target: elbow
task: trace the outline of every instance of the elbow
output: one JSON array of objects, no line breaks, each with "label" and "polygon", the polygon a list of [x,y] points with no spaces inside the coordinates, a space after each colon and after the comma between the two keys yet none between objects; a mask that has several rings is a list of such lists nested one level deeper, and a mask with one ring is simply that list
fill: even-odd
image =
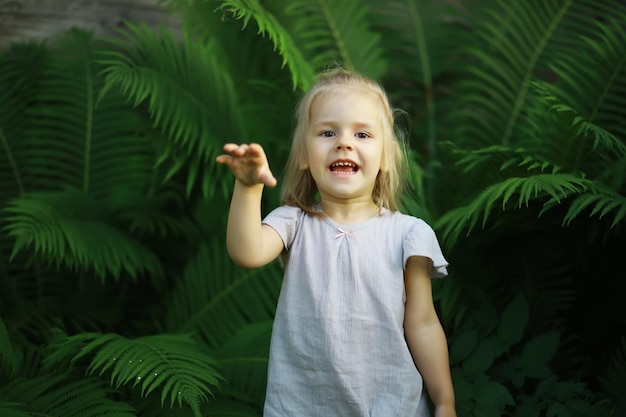
[{"label": "elbow", "polygon": [[228,253],[231,259],[237,266],[248,269],[252,269],[260,267],[265,265],[266,263],[260,261],[250,254],[242,253],[242,251],[235,248],[231,248],[229,244],[228,248]]},{"label": "elbow", "polygon": [[249,257],[241,256],[237,251],[233,251],[229,247],[228,252],[231,259],[237,266],[249,269],[257,267],[251,263]]},{"label": "elbow", "polygon": [[253,262],[250,262],[250,260],[246,258],[234,257],[231,254],[231,259],[237,266],[248,269],[253,269],[262,266]]},{"label": "elbow", "polygon": [[417,328],[426,327],[434,325],[439,325],[440,323],[439,319],[436,313],[432,310],[427,312],[420,312],[416,314],[406,314],[404,318],[404,328]]}]

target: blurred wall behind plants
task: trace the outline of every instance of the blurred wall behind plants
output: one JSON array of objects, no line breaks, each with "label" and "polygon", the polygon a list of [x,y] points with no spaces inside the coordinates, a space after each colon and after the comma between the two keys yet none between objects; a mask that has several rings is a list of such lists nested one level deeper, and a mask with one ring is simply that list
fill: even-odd
[{"label": "blurred wall behind plants", "polygon": [[[435,1],[317,0],[183,0],[107,2],[0,1],[0,334],[0,416],[261,416],[269,338],[282,272],[278,262],[255,271],[235,267],[227,256],[223,234],[233,179],[213,162],[225,141],[257,141],[265,146],[278,176],[285,163],[297,100],[319,70],[338,64],[355,69],[383,83],[395,105],[407,113],[399,119],[414,152],[403,210],[434,225],[451,264],[449,277],[434,284],[434,295],[449,341],[459,416],[626,416],[626,282],[621,262],[626,249],[626,8],[622,2],[606,0]],[[277,205],[278,190],[270,189],[263,198],[264,213]]]}]

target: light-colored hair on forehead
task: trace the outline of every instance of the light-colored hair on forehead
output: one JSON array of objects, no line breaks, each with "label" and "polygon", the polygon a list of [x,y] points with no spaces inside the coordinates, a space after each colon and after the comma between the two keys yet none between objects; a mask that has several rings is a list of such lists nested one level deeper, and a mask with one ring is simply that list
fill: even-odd
[{"label": "light-colored hair on forehead", "polygon": [[286,205],[296,206],[310,213],[316,213],[310,209],[316,202],[317,188],[309,170],[301,167],[306,158],[306,139],[310,124],[311,107],[318,98],[327,94],[335,94],[343,90],[371,94],[380,99],[383,137],[383,149],[381,167],[381,171],[377,177],[372,196],[374,203],[381,207],[385,207],[394,211],[398,209],[400,196],[404,183],[403,179],[407,161],[406,149],[403,138],[395,128],[394,117],[394,111],[383,88],[373,80],[353,71],[342,69],[332,69],[319,74],[316,81],[302,98],[297,107],[296,112],[297,123],[292,140],[281,193],[281,204]]}]

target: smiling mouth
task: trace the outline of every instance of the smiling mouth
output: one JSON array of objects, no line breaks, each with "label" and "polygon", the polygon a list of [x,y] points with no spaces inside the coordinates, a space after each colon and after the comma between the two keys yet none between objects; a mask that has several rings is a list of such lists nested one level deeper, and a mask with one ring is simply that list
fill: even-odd
[{"label": "smiling mouth", "polygon": [[359,166],[355,163],[351,161],[336,161],[331,164],[329,168],[331,172],[336,173],[349,174],[353,174],[359,171]]}]

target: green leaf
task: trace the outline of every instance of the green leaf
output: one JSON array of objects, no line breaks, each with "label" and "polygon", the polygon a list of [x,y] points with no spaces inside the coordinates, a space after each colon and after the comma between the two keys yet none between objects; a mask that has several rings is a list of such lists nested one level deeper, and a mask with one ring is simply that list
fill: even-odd
[{"label": "green leaf", "polygon": [[283,27],[273,14],[268,11],[259,0],[221,0],[219,10],[225,13],[232,15],[235,19],[242,20],[244,27],[249,23],[250,19],[254,19],[259,29],[259,34],[268,36],[283,59],[283,63],[290,69],[292,76],[294,88],[298,86],[303,90],[307,90],[313,82],[315,77],[313,67],[304,58],[301,50],[297,47],[288,31]]},{"label": "green leaf", "polygon": [[511,394],[506,387],[499,383],[494,381],[476,382],[474,386],[474,399],[478,403],[495,405],[501,413],[507,405],[514,405],[515,402]]},{"label": "green leaf", "polygon": [[58,266],[63,265],[72,270],[92,270],[104,281],[109,275],[119,280],[121,275],[126,274],[134,278],[143,273],[148,273],[158,279],[163,273],[160,260],[145,246],[111,223],[112,214],[108,212],[106,205],[89,195],[72,190],[61,192],[46,192],[32,193],[10,200],[3,211],[6,216],[4,230],[15,239],[12,257],[25,250],[42,260],[49,260],[50,264]]},{"label": "green leaf", "polygon": [[592,185],[592,181],[588,180],[577,175],[557,173],[558,174],[537,174],[526,177],[513,177],[507,178],[498,183],[490,185],[485,189],[468,204],[464,206],[457,207],[443,215],[435,224],[435,229],[443,229],[443,236],[450,244],[457,240],[462,231],[466,229],[467,235],[480,223],[484,227],[488,220],[492,211],[496,208],[496,202],[501,201],[503,211],[507,209],[506,205],[512,195],[518,194],[516,207],[528,206],[531,201],[543,199],[544,200],[552,199],[556,202],[560,202],[573,195],[581,194]]},{"label": "green leaf", "polygon": [[498,336],[507,344],[512,345],[520,341],[522,337],[528,321],[529,315],[529,309],[528,304],[523,295],[520,294],[507,305],[501,316],[497,331]]},{"label": "green leaf", "polygon": [[345,0],[339,1],[319,0],[315,1],[303,0],[291,0],[285,11],[297,22],[294,26],[294,39],[301,44],[315,69],[320,69],[336,63],[346,68],[355,70],[375,80],[380,80],[387,69],[387,63],[383,56],[383,50],[381,44],[381,34],[371,30],[367,4],[360,0]]},{"label": "green leaf", "polygon": [[557,386],[558,382],[558,378],[555,376],[551,376],[542,380],[541,380],[537,386],[536,390],[536,394],[543,398],[551,398],[555,396],[555,390]]},{"label": "green leaf", "polygon": [[170,297],[167,301],[167,312],[163,325],[167,332],[194,332],[213,350],[219,350],[253,321],[264,322],[273,318],[282,279],[282,271],[276,262],[263,268],[247,269],[236,267],[225,252],[223,239],[212,239],[211,244],[202,244],[189,260]]},{"label": "green leaf", "polygon": [[455,398],[458,403],[467,401],[468,403],[473,397],[473,384],[466,375],[457,368],[451,368],[451,374],[452,380],[455,393]]},{"label": "green leaf", "polygon": [[272,327],[272,320],[245,326],[230,340],[214,354],[219,363],[224,377],[230,388],[235,388],[237,392],[244,393],[253,403],[262,404],[265,396],[269,355],[270,338]]},{"label": "green leaf", "polygon": [[463,362],[462,369],[465,374],[469,376],[484,373],[493,363],[496,357],[496,339],[492,337],[481,341],[480,341],[474,350]]},{"label": "green leaf", "polygon": [[489,369],[489,374],[494,380],[501,381],[510,381],[516,389],[519,389],[523,384],[525,380],[525,376],[515,365],[514,361],[498,361]]},{"label": "green leaf", "polygon": [[[181,406],[183,402],[190,406],[196,416],[200,415],[201,402],[206,402],[221,378],[215,367],[216,363],[214,359],[203,352],[189,335],[161,334],[130,339],[114,334],[83,333],[63,339],[59,337],[49,348],[55,357],[71,356],[74,363],[87,355],[95,354],[87,370],[87,374],[110,372],[111,384],[117,388],[126,385],[133,387],[137,386],[141,387],[141,396],[147,396],[157,389],[161,391],[161,401],[162,405],[168,398],[170,407],[177,403]],[[76,347],[80,345],[80,352],[76,352]]]},{"label": "green leaf", "polygon": [[20,360],[18,354],[13,345],[8,331],[2,318],[0,318],[0,366],[0,371],[5,365],[10,374],[15,374],[19,368]]},{"label": "green leaf", "polygon": [[525,344],[520,356],[520,366],[522,369],[527,368],[531,369],[535,366],[545,364],[553,358],[558,347],[560,336],[559,331],[551,331],[530,339],[526,344]]},{"label": "green leaf", "polygon": [[452,341],[450,351],[450,360],[451,364],[457,363],[467,358],[469,354],[473,351],[477,344],[478,334],[476,330],[470,330],[463,333]]},{"label": "green leaf", "polygon": [[214,39],[196,38],[185,29],[181,31],[182,41],[170,31],[163,29],[157,33],[145,24],[126,23],[125,29],[120,31],[121,38],[105,38],[107,47],[100,52],[98,62],[104,68],[101,72],[105,77],[105,84],[99,94],[100,99],[113,92],[119,92],[134,107],[146,109],[156,131],[151,133],[158,139],[156,147],[150,147],[158,164],[158,177],[162,183],[171,182],[176,174],[186,174],[188,196],[195,185],[206,191],[205,197],[210,198],[217,187],[215,180],[216,165],[213,160],[222,150],[223,143],[227,141],[240,141],[249,136],[243,118],[241,93],[228,68],[222,64],[222,51]]},{"label": "green leaf", "polygon": [[21,404],[15,402],[9,401],[1,397],[0,398],[0,414],[4,417],[31,417],[31,414],[28,413]]},{"label": "green leaf", "polygon": [[[30,416],[71,417],[135,417],[134,409],[127,403],[114,401],[110,398],[111,390],[104,388],[101,380],[96,378],[87,378],[76,380],[66,380],[64,375],[58,376],[43,376],[30,379],[22,378],[14,380],[0,388],[0,398],[7,398],[15,403]],[[8,416],[22,417],[21,410],[15,409],[9,412]],[[0,410],[2,410],[2,401],[0,401]],[[3,417],[8,415],[2,413]]]},{"label": "green leaf", "polygon": [[526,399],[519,404],[515,409],[515,417],[539,417],[542,410],[543,410],[544,406],[531,397],[531,398]]}]

